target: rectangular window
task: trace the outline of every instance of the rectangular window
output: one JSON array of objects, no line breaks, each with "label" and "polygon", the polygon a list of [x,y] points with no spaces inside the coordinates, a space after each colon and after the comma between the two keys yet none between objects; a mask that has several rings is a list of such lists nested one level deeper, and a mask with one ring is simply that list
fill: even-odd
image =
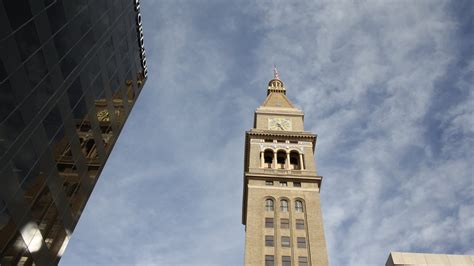
[{"label": "rectangular window", "polygon": [[290,247],[290,237],[286,236],[282,236],[281,239],[281,246],[284,247]]},{"label": "rectangular window", "polygon": [[291,266],[291,257],[289,256],[282,256],[282,266]]},{"label": "rectangular window", "polygon": [[300,248],[306,248],[306,242],[305,237],[297,237],[297,247]]},{"label": "rectangular window", "polygon": [[273,218],[265,218],[265,227],[268,228],[272,228],[274,227],[273,222]]},{"label": "rectangular window", "polygon": [[287,187],[288,186],[287,182],[281,181],[280,182],[280,186],[283,187]]},{"label": "rectangular window", "polygon": [[265,255],[265,266],[274,266],[274,256],[272,255]]},{"label": "rectangular window", "polygon": [[308,266],[308,261],[307,257],[303,256],[299,256],[298,259],[298,266]]},{"label": "rectangular window", "polygon": [[293,186],[296,187],[301,187],[301,182],[293,182]]},{"label": "rectangular window", "polygon": [[274,141],[270,139],[265,139],[265,142],[270,143],[272,143]]},{"label": "rectangular window", "polygon": [[281,221],[281,228],[284,229],[288,229],[289,227],[289,219],[286,219],[282,218]]},{"label": "rectangular window", "polygon": [[273,247],[274,245],[274,237],[269,235],[266,235],[265,238],[265,246],[269,247]]},{"label": "rectangular window", "polygon": [[273,181],[266,181],[266,185],[269,186],[273,186]]},{"label": "rectangular window", "polygon": [[305,229],[304,220],[302,219],[296,219],[296,229]]}]

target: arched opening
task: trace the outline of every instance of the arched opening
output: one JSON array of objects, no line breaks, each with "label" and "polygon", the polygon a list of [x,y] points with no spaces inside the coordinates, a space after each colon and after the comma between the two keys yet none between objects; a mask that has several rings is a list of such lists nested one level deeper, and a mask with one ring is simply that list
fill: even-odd
[{"label": "arched opening", "polygon": [[300,158],[299,153],[296,151],[291,151],[290,154],[290,169],[293,170],[299,170],[301,169]]},{"label": "arched opening", "polygon": [[265,150],[264,155],[264,167],[267,168],[272,168],[273,160],[274,155],[272,150]]},{"label": "arched opening", "polygon": [[286,158],[287,156],[285,151],[280,150],[280,151],[277,152],[277,168],[279,169],[283,169],[285,168]]},{"label": "arched opening", "polygon": [[304,211],[303,206],[303,205],[302,201],[298,200],[296,200],[295,203],[295,211],[298,212],[302,212]]},{"label": "arched opening", "polygon": [[281,206],[281,211],[284,212],[288,212],[288,201],[284,199],[282,201],[281,199],[281,204],[280,208]]},{"label": "arched opening", "polygon": [[265,206],[266,211],[274,211],[274,201],[271,199],[266,199]]}]

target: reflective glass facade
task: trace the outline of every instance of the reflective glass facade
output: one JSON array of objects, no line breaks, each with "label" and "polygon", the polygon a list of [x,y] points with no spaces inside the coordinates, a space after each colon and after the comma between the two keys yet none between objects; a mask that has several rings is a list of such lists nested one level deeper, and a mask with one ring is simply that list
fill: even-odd
[{"label": "reflective glass facade", "polygon": [[50,265],[58,263],[91,192],[126,119],[146,80],[146,63],[143,49],[143,34],[140,27],[139,0],[0,0],[0,194],[0,265]]}]

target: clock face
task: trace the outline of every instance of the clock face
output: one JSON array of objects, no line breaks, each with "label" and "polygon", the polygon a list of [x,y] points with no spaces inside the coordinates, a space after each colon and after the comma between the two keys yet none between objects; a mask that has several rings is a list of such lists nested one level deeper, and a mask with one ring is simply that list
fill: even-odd
[{"label": "clock face", "polygon": [[271,130],[291,130],[292,128],[291,120],[284,118],[269,118],[268,121],[268,128]]},{"label": "clock face", "polygon": [[97,115],[99,121],[103,121],[105,122],[110,121],[109,116],[109,114],[107,110],[102,110],[98,112]]}]

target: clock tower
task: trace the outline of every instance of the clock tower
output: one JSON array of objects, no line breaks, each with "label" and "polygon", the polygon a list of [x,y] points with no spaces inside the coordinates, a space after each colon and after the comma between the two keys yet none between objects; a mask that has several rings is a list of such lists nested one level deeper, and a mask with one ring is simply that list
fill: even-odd
[{"label": "clock tower", "polygon": [[316,140],[316,135],[304,130],[304,115],[302,111],[294,106],[286,96],[286,90],[275,68],[274,79],[269,81],[268,86],[267,97],[261,106],[256,109],[253,128],[246,132],[245,144],[243,205],[242,222],[245,226],[246,233],[245,244],[245,265],[314,265],[328,265],[327,251],[325,241],[320,203],[320,192],[322,177],[317,175],[316,166],[314,156]]}]

